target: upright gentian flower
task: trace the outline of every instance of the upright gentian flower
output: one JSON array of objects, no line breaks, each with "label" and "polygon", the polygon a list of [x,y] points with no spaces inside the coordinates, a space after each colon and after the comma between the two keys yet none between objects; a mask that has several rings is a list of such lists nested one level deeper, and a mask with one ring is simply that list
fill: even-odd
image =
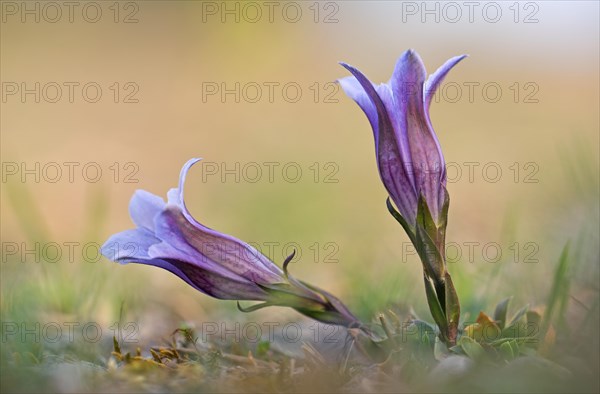
[{"label": "upright gentian flower", "polygon": [[244,310],[249,311],[272,305],[292,307],[301,313],[325,323],[351,326],[359,322],[346,307],[334,296],[323,290],[300,281],[288,274],[287,267],[294,255],[289,256],[284,263],[283,270],[251,246],[238,239],[211,229],[196,221],[185,206],[183,190],[186,175],[192,165],[201,159],[192,159],[183,166],[180,176],[179,187],[168,192],[168,201],[143,190],[138,190],[132,197],[129,208],[131,217],[137,228],[113,235],[102,247],[102,252],[105,257],[120,263],[139,263],[159,267],[171,272],[199,291],[218,299],[258,301],[264,302]]},{"label": "upright gentian flower", "polygon": [[426,288],[431,310],[446,342],[451,343],[455,340],[459,314],[458,300],[445,265],[444,243],[449,199],[446,189],[445,161],[429,115],[429,108],[436,90],[452,67],[466,56],[458,56],[450,59],[428,78],[422,61],[416,52],[409,50],[402,54],[388,83],[376,85],[371,82],[357,69],[347,64],[341,63],[353,75],[339,80],[346,94],[356,101],[365,113],[373,129],[379,174],[383,183],[398,211],[388,202],[388,208],[394,217],[400,222],[418,251],[424,267]]},{"label": "upright gentian flower", "polygon": [[418,200],[422,196],[427,204],[434,219],[439,220],[444,205],[446,176],[444,159],[438,139],[433,129],[429,114],[429,108],[435,91],[451,68],[466,56],[458,56],[449,60],[427,79],[426,71],[422,61],[416,52],[408,50],[399,58],[389,83],[377,85],[371,83],[361,72],[349,65],[342,63],[353,75],[339,80],[346,94],[356,101],[368,117],[374,133],[375,145],[380,176],[390,196],[407,222],[414,227],[417,213]]}]

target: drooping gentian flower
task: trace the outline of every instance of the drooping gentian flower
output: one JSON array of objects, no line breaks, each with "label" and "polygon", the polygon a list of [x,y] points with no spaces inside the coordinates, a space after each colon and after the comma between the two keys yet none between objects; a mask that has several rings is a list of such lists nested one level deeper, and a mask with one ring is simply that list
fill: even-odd
[{"label": "drooping gentian flower", "polygon": [[192,165],[201,159],[191,159],[182,167],[179,182],[179,187],[168,192],[168,201],[143,190],[136,191],[131,200],[129,209],[131,217],[137,227],[114,235],[102,246],[102,254],[109,259],[121,263],[138,263],[159,267],[171,272],[199,291],[216,298],[230,300],[264,301],[263,303],[249,307],[245,311],[253,310],[272,305],[292,307],[301,313],[325,323],[349,326],[357,325],[358,321],[346,307],[334,296],[323,290],[300,281],[288,274],[287,267],[294,255],[289,256],[284,263],[283,270],[251,246],[229,235],[210,229],[194,219],[185,205],[183,190],[186,175]]},{"label": "drooping gentian flower", "polygon": [[406,221],[414,228],[416,219],[419,197],[424,199],[435,221],[439,221],[445,201],[446,172],[444,159],[439,142],[433,129],[429,114],[429,107],[436,90],[452,67],[466,56],[458,56],[450,59],[428,78],[422,61],[418,54],[411,49],[402,54],[388,83],[377,85],[373,84],[357,69],[347,64],[341,64],[354,75],[338,80],[345,93],[358,103],[367,116],[372,127],[374,135],[377,159],[380,176],[391,198]]}]

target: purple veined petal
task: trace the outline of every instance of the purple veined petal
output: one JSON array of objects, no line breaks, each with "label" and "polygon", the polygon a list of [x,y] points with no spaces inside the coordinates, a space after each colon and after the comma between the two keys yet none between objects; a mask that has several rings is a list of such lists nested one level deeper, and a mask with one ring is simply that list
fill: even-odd
[{"label": "purple veined petal", "polygon": [[[282,277],[244,260],[241,264],[234,259],[244,253],[241,245],[224,245],[221,239],[207,238],[202,229],[197,228],[187,221],[178,207],[173,206],[168,208],[156,218],[156,234],[163,242],[153,245],[148,252],[151,258],[169,258],[184,261],[205,270],[213,272],[224,278],[239,282],[250,283],[254,282],[261,283],[267,283],[282,282]],[[227,251],[226,247],[235,248]]]},{"label": "purple veined petal", "polygon": [[365,93],[370,99],[375,108],[378,120],[379,132],[384,127],[391,129],[391,123],[384,104],[372,83],[356,68],[345,63],[341,62],[340,64],[349,71],[363,88]]},{"label": "purple veined petal", "polygon": [[414,190],[413,183],[411,176],[406,170],[397,140],[397,135],[390,118],[388,109],[379,94],[380,93],[385,96],[390,106],[394,103],[391,92],[385,85],[381,85],[377,88],[357,69],[345,63],[340,64],[351,72],[363,88],[375,107],[378,115],[378,127],[379,135],[378,139],[377,156],[379,170],[381,178],[388,192],[400,211],[412,224],[415,220],[417,200],[415,194],[406,190]]},{"label": "purple veined petal", "polygon": [[279,283],[284,282],[283,275],[275,272],[280,269],[255,249],[240,241],[234,240],[222,234],[204,229],[196,226],[186,220],[181,220],[179,224],[183,235],[188,243],[202,255],[206,259],[233,273],[256,283],[265,284]]},{"label": "purple veined petal", "polygon": [[[429,109],[433,98],[437,90],[450,70],[463,59],[467,57],[467,55],[459,55],[448,60],[433,73],[428,78],[424,86],[423,98],[425,115],[429,128],[433,130],[433,126],[430,116]],[[439,184],[440,186],[438,191],[437,206],[432,208],[434,212],[434,218],[440,212],[445,198],[445,190],[447,173],[446,172],[444,156],[438,139],[434,138],[436,143],[440,158],[440,167],[441,171],[439,179]]]},{"label": "purple veined petal", "polygon": [[151,246],[161,242],[154,234],[144,228],[137,228],[124,231],[113,235],[101,246],[101,254],[110,260],[122,263],[127,263],[139,259],[149,259],[148,251]]},{"label": "purple veined petal", "polygon": [[253,284],[232,282],[231,280],[222,278],[215,274],[197,267],[191,266],[187,263],[175,260],[151,259],[149,260],[136,260],[135,263],[158,267],[166,270],[175,275],[200,292],[219,299],[241,299],[255,301],[263,301],[267,299],[267,294],[257,286]]},{"label": "purple veined petal", "polygon": [[193,283],[205,293],[219,299],[232,300],[265,301],[268,299],[268,294],[256,284],[248,281],[234,281],[228,278],[225,278],[215,273],[181,261],[168,261],[177,268]]},{"label": "purple veined petal", "polygon": [[170,206],[155,218],[155,231],[156,237],[162,241],[149,248],[148,255],[152,258],[168,259],[184,261],[206,270],[211,270],[223,276],[236,280],[240,279],[239,275],[234,273],[203,255],[200,250],[195,249],[187,240],[182,228],[187,221],[180,210],[178,206]]},{"label": "purple veined petal", "polygon": [[419,182],[416,178],[415,167],[415,160],[413,160],[409,139],[409,127],[407,113],[416,100],[420,100],[422,87],[426,74],[425,68],[421,59],[417,53],[412,50],[407,50],[400,57],[396,63],[393,73],[388,84],[390,87],[394,100],[389,109],[396,132],[399,148],[403,158],[403,163],[408,174],[410,174],[415,194],[418,198]]},{"label": "purple veined petal", "polygon": [[373,103],[358,80],[353,76],[342,78],[337,80],[344,91],[346,95],[353,99],[363,111],[367,117],[371,125],[374,135],[376,150],[378,145],[378,120],[377,111]]},{"label": "purple veined petal", "polygon": [[188,278],[186,274],[177,267],[168,261],[160,259],[145,259],[147,260],[140,259],[140,260],[131,261],[135,263],[146,265],[158,267],[166,270],[170,272],[178,277],[197,290],[205,294],[210,295],[209,293]]},{"label": "purple veined petal", "polygon": [[389,82],[396,97],[403,98],[404,103],[411,101],[413,99],[421,100],[422,95],[420,95],[421,89],[427,75],[425,67],[421,58],[414,50],[410,49],[402,54],[396,63],[392,76]]},{"label": "purple veined petal", "polygon": [[404,118],[402,124],[406,127],[412,167],[414,173],[418,196],[423,194],[436,220],[440,206],[439,197],[440,180],[444,177],[444,161],[439,142],[425,112],[423,101],[423,91],[426,75],[426,71],[422,61],[416,52],[408,50],[399,58],[390,82],[397,101],[401,103],[399,114]]},{"label": "purple veined petal", "polygon": [[434,72],[434,73],[430,75],[425,83],[423,99],[425,107],[425,111],[429,111],[430,104],[438,88],[441,84],[448,73],[452,68],[462,60],[469,55],[460,55],[452,58],[448,60]]},{"label": "purple veined petal", "polygon": [[166,205],[162,198],[144,190],[136,190],[130,201],[129,208],[130,215],[133,221],[136,226],[153,231],[154,227],[154,217],[162,211]]},{"label": "purple veined petal", "polygon": [[[169,191],[169,204],[177,204],[187,221],[186,225],[181,228],[188,243],[193,247],[199,250],[206,249],[201,252],[210,259],[218,262],[226,268],[239,275],[247,274],[266,283],[282,282],[283,271],[276,265],[253,247],[234,237],[211,229],[195,220],[185,205],[184,192],[185,179],[190,167],[202,159],[190,159],[183,167],[180,174],[179,187]],[[220,246],[220,248],[207,248],[206,245]]]},{"label": "purple veined petal", "polygon": [[[406,120],[401,111],[403,104],[394,93],[390,84],[382,84],[377,87],[377,91],[385,106],[394,130],[394,138],[401,160],[403,177],[407,179],[408,186],[403,189],[403,193],[409,193],[413,195],[417,195],[417,183],[413,169],[411,154],[409,147],[408,134]],[[416,203],[416,199],[413,201]],[[413,206],[411,202],[410,206]]]},{"label": "purple veined petal", "polygon": [[155,217],[155,234],[144,228],[139,228],[122,232],[114,235],[103,245],[101,250],[104,256],[121,264],[134,263],[156,266],[167,270],[179,277],[187,283],[205,294],[222,299],[238,299],[262,301],[267,299],[267,293],[253,282],[209,261],[187,244],[178,228],[179,223],[174,219],[170,227],[164,218],[170,215],[178,215],[185,223],[185,219],[177,207],[173,207],[162,212]]}]

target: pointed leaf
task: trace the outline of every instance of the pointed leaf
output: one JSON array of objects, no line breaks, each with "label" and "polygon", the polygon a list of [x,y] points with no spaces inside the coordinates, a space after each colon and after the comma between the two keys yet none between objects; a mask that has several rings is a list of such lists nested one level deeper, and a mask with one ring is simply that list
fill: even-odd
[{"label": "pointed leaf", "polygon": [[516,355],[514,354],[512,346],[511,348],[510,342],[504,342],[499,346],[498,351],[502,357],[504,359],[510,361],[514,359]]},{"label": "pointed leaf", "polygon": [[510,346],[515,357],[515,358],[519,356],[520,352],[520,347],[518,343],[518,341],[513,339],[507,342]]},{"label": "pointed leaf", "polygon": [[527,312],[529,308],[529,305],[527,304],[519,310],[511,320],[509,326],[513,326],[516,323],[520,321]]},{"label": "pointed leaf", "polygon": [[462,336],[459,343],[464,352],[473,360],[478,360],[484,357],[485,353],[484,349],[481,345],[471,338],[467,336]]},{"label": "pointed leaf", "polygon": [[523,338],[528,336],[527,331],[526,322],[522,321],[529,308],[529,305],[525,305],[524,307],[520,309],[505,327],[502,331],[502,337],[511,338]]},{"label": "pointed leaf", "polygon": [[441,361],[446,358],[450,355],[450,351],[448,349],[447,345],[442,342],[439,338],[435,338],[434,351],[434,357],[437,361]]},{"label": "pointed leaf", "polygon": [[431,324],[421,320],[413,319],[415,320],[411,320],[410,325],[413,325],[418,328],[419,333],[424,333],[428,335],[431,334],[435,335],[436,330],[435,326],[431,325]]},{"label": "pointed leaf", "polygon": [[494,313],[494,319],[500,328],[502,329],[505,327],[508,308],[510,301],[512,297],[508,297],[497,304]]},{"label": "pointed leaf", "polygon": [[452,282],[450,274],[447,271],[445,274],[445,295],[446,307],[445,309],[447,318],[448,326],[448,336],[452,344],[456,339],[458,332],[458,327],[460,315],[460,306],[458,296]]},{"label": "pointed leaf", "polygon": [[430,311],[434,320],[438,326],[441,334],[445,342],[448,338],[446,336],[448,326],[445,314],[440,304],[433,286],[432,281],[425,276],[424,277],[425,286],[427,299]]}]

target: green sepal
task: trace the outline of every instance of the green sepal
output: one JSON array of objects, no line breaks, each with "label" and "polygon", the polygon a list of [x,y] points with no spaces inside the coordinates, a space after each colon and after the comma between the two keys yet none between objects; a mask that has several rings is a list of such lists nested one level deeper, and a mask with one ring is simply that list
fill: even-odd
[{"label": "green sepal", "polygon": [[261,286],[262,289],[266,291],[269,295],[267,302],[271,305],[276,306],[286,306],[295,308],[316,309],[324,310],[323,301],[305,295],[303,291],[295,291],[295,288],[287,284],[280,283],[282,284],[274,284],[266,286]]},{"label": "green sepal", "polygon": [[434,280],[436,285],[443,283],[444,272],[445,270],[443,258],[437,246],[432,239],[423,226],[417,223],[416,230],[416,240],[415,247],[423,264],[424,270],[429,277]]},{"label": "green sepal", "polygon": [[442,206],[442,211],[441,209],[439,220],[438,227],[445,229],[447,225],[448,212],[449,212],[450,197],[448,192],[446,188],[445,187],[443,188],[444,192],[444,202]]},{"label": "green sepal", "polygon": [[285,277],[291,285],[305,294],[309,298],[310,298],[320,301],[324,299],[319,295],[321,294],[316,294],[307,287],[301,281],[297,280],[289,273],[288,268],[289,263],[292,261],[296,253],[296,250],[293,251],[285,260],[283,264],[283,269]]},{"label": "green sepal", "polygon": [[316,309],[290,306],[298,312],[313,319],[323,323],[339,325],[343,326],[347,326],[348,324],[347,320],[342,317],[337,311],[319,310]]},{"label": "green sepal", "polygon": [[446,260],[445,251],[445,244],[446,230],[448,218],[448,214],[449,208],[450,198],[446,188],[444,188],[444,201],[440,215],[438,219],[438,236],[437,241],[441,248],[440,252],[444,259],[444,261]]},{"label": "green sepal", "polygon": [[413,226],[409,224],[406,220],[395,208],[392,204],[389,196],[386,200],[386,204],[387,208],[390,213],[401,225],[409,237],[414,246],[416,242],[415,235]]},{"label": "green sepal", "polygon": [[416,227],[422,226],[429,236],[435,241],[438,237],[438,225],[434,220],[430,210],[424,197],[421,194],[418,201],[416,221]]},{"label": "green sepal", "polygon": [[252,312],[269,306],[272,306],[273,304],[269,302],[259,303],[261,304],[256,304],[246,308],[242,307],[239,301],[237,301],[237,307],[239,311],[246,313]]}]

